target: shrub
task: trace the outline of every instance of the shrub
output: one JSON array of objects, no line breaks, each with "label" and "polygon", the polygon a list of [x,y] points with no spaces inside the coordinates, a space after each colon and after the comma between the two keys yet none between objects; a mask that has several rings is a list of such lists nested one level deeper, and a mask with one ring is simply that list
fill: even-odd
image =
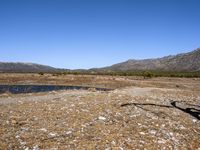
[{"label": "shrub", "polygon": [[44,73],[42,72],[37,73],[40,75],[44,75]]},{"label": "shrub", "polygon": [[152,78],[153,77],[153,73],[149,72],[150,71],[145,71],[143,74],[144,79],[147,78]]}]

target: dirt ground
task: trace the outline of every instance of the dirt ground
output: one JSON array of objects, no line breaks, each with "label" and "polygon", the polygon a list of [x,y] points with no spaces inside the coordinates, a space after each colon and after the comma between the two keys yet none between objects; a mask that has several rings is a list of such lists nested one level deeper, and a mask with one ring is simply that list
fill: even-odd
[{"label": "dirt ground", "polygon": [[6,93],[0,95],[0,149],[5,150],[9,149],[36,150],[99,150],[130,150],[134,149],[143,150],[153,150],[157,149],[168,150],[200,150],[200,79],[172,78],[160,78],[144,79],[141,77],[123,77],[103,76],[81,75],[70,75],[54,76],[50,74],[41,75],[35,74],[0,74],[0,84],[32,84],[73,85],[80,85],[84,86],[112,88],[113,90],[109,91],[79,90],[55,91],[40,93],[14,94]]}]

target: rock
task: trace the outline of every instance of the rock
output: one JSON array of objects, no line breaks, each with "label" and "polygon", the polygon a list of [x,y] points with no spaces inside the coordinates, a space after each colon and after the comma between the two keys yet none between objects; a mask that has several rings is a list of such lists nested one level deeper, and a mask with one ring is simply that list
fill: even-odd
[{"label": "rock", "polygon": [[104,121],[106,120],[106,118],[102,116],[99,116],[98,119]]},{"label": "rock", "polygon": [[15,125],[19,123],[14,119],[13,119],[10,121],[12,125]]},{"label": "rock", "polygon": [[33,150],[40,150],[39,146],[37,145],[36,144],[33,148]]},{"label": "rock", "polygon": [[47,129],[43,128],[39,129],[40,131],[47,132]]},{"label": "rock", "polygon": [[141,135],[145,135],[145,133],[144,132],[140,132]]},{"label": "rock", "polygon": [[167,142],[163,139],[159,139],[161,140],[158,140],[158,144],[165,144]]},{"label": "rock", "polygon": [[195,124],[197,121],[197,119],[192,119],[192,120]]},{"label": "rock", "polygon": [[116,142],[114,141],[111,142],[112,145],[116,145]]},{"label": "rock", "polygon": [[156,134],[156,130],[150,130],[149,133],[155,135]]},{"label": "rock", "polygon": [[52,133],[52,132],[48,134],[48,138],[53,138],[57,136],[59,134],[55,133]]},{"label": "rock", "polygon": [[72,134],[72,131],[66,131],[65,134],[68,135]]}]

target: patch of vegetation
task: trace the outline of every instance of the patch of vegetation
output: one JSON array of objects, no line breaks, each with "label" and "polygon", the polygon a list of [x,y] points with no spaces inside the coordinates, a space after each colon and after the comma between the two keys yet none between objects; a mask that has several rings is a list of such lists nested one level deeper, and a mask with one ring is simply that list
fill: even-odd
[{"label": "patch of vegetation", "polygon": [[40,75],[44,75],[44,73],[42,72],[37,73]]},{"label": "patch of vegetation", "polygon": [[101,75],[118,76],[141,76],[145,78],[160,77],[174,77],[183,78],[181,77],[190,78],[200,78],[200,72],[175,72],[157,71],[148,71],[150,70],[142,71],[94,71],[89,70],[85,71],[72,71],[56,73],[58,75],[64,75],[68,74],[79,75]]},{"label": "patch of vegetation", "polygon": [[144,80],[146,78],[152,78],[154,75],[152,72],[146,71],[143,73]]}]

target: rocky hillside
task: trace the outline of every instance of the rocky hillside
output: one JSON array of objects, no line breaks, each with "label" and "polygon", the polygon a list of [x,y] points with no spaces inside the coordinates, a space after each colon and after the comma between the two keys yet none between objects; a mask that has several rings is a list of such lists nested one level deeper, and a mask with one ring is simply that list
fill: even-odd
[{"label": "rocky hillside", "polygon": [[132,59],[125,62],[119,63],[108,67],[102,68],[100,69],[102,70],[109,71],[118,71],[141,70],[145,70],[164,71],[200,71],[200,48],[197,49],[191,52],[187,53],[180,54],[172,56],[163,57],[163,58],[152,59],[136,60]]},{"label": "rocky hillside", "polygon": [[57,69],[49,66],[42,65],[30,63],[14,63],[0,62],[0,72],[52,72],[57,71]]}]

